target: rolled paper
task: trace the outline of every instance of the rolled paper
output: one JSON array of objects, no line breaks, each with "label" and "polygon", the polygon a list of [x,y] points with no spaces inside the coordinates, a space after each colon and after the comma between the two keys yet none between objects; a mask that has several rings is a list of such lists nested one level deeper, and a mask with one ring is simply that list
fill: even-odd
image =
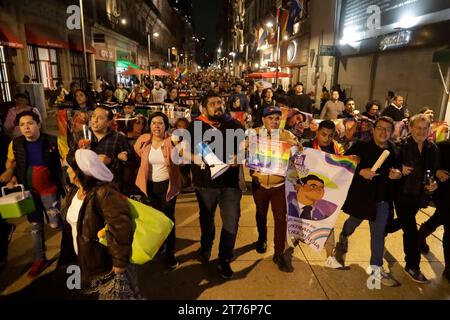
[{"label": "rolled paper", "polygon": [[87,139],[86,125],[83,125],[83,135],[84,139]]},{"label": "rolled paper", "polygon": [[384,162],[388,157],[390,155],[390,151],[385,149],[378,159],[371,169],[372,172],[376,172],[382,165]]}]

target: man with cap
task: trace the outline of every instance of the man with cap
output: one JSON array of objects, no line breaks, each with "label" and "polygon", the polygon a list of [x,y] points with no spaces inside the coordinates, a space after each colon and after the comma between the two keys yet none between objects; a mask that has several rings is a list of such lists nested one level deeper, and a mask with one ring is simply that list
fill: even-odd
[{"label": "man with cap", "polygon": [[[292,272],[293,268],[286,260],[284,256],[286,237],[286,230],[287,226],[286,217],[287,212],[285,190],[285,177],[283,176],[266,174],[255,171],[251,171],[253,196],[256,206],[256,219],[259,237],[256,243],[256,251],[259,253],[265,253],[267,249],[267,214],[270,203],[273,212],[275,225],[274,231],[275,253],[273,260],[281,271],[286,272]],[[257,136],[258,142],[262,140],[267,140],[267,147],[273,144],[275,139],[281,142],[287,142],[292,146],[291,150],[293,151],[301,145],[297,138],[290,132],[280,128],[281,114],[280,108],[276,106],[265,107],[263,114],[263,126],[255,129],[253,133]],[[263,147],[259,144],[258,148]]]}]

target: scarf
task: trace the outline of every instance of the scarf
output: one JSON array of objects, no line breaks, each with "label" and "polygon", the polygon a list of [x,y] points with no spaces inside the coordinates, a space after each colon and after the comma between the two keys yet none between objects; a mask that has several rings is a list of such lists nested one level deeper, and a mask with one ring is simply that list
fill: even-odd
[{"label": "scarf", "polygon": [[[319,145],[318,140],[319,139],[315,138],[312,145],[313,149],[320,150],[322,151],[321,147]],[[332,142],[335,155],[339,155],[339,148],[337,143],[333,140]]]},{"label": "scarf", "polygon": [[198,120],[199,120],[215,128],[218,128],[220,126],[220,122],[217,122],[209,120],[209,119],[202,115],[201,115],[195,119]]}]

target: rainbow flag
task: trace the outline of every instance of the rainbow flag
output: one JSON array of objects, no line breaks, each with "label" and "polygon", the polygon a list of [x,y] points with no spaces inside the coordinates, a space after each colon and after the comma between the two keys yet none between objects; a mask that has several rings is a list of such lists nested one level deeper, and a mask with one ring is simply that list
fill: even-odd
[{"label": "rainbow flag", "polygon": [[188,76],[188,68],[186,67],[183,72],[182,72],[180,76],[181,78],[182,79],[183,79]]},{"label": "rainbow flag", "polygon": [[289,15],[289,11],[287,10],[282,9],[281,16],[280,24],[281,28],[281,38],[283,39],[286,34],[287,36],[287,27]]},{"label": "rainbow flag", "polygon": [[325,153],[325,160],[327,164],[344,168],[352,174],[354,174],[354,173],[359,162],[359,158],[355,156],[344,156]]},{"label": "rainbow flag", "polygon": [[448,124],[444,121],[435,121],[431,123],[430,132],[428,139],[436,143],[441,142],[446,140],[448,136],[449,130]]},{"label": "rainbow flag", "polygon": [[250,169],[265,174],[282,176],[286,176],[289,163],[291,145],[289,143],[282,141],[269,140],[265,137],[251,136],[249,138],[250,142],[249,147],[249,155],[246,162],[246,166]]}]

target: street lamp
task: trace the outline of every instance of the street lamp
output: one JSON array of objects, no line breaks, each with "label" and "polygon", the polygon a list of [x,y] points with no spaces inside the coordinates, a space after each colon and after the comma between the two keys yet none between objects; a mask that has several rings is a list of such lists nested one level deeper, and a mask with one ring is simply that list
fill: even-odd
[{"label": "street lamp", "polygon": [[236,53],[234,52],[230,52],[229,55],[231,55],[233,58],[232,62],[233,70],[233,77],[235,74],[235,69],[234,71],[235,67],[234,68],[235,64],[235,59]]},{"label": "street lamp", "polygon": [[[151,34],[152,33],[148,32],[148,59],[149,73],[149,77],[151,77],[151,67],[152,69],[151,62]],[[159,37],[159,33],[158,32],[154,32],[153,35],[154,38],[158,38]]]},{"label": "street lamp", "polygon": [[272,28],[273,26],[273,22],[270,21],[266,23],[266,25],[268,28]]},{"label": "street lamp", "polygon": [[128,24],[127,23],[127,20],[125,19],[121,19],[121,23],[124,25]]}]

